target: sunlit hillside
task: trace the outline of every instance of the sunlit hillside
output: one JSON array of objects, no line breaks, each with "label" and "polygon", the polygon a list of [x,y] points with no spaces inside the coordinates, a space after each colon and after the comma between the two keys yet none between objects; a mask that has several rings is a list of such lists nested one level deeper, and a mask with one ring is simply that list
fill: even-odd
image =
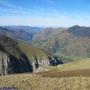
[{"label": "sunlit hillside", "polygon": [[[0,79],[0,86],[7,87],[15,87],[19,90],[90,90],[90,61],[89,61],[90,59],[85,59],[87,60],[83,60],[70,63],[66,64],[62,66],[59,66],[55,69],[57,70],[52,71],[44,72],[33,74],[28,73],[26,74],[19,74],[13,75],[1,76]],[[86,76],[83,76],[84,75]]]},{"label": "sunlit hillside", "polygon": [[58,70],[63,71],[72,70],[85,69],[90,69],[90,58],[87,59],[79,60],[69,63],[65,64],[61,66],[61,65],[58,66]]},{"label": "sunlit hillside", "polygon": [[46,72],[41,72],[37,74],[44,76],[42,77],[89,77],[90,75],[90,59],[85,59],[87,60],[83,59],[85,60],[76,61],[62,65],[58,65],[58,66],[51,70]]},{"label": "sunlit hillside", "polygon": [[29,44],[23,42],[19,42],[19,46],[22,51],[26,54],[29,59],[29,60],[33,60],[35,55],[39,60],[43,60],[46,59],[46,61],[48,57],[46,56],[48,55],[44,50],[37,48],[36,48]]}]

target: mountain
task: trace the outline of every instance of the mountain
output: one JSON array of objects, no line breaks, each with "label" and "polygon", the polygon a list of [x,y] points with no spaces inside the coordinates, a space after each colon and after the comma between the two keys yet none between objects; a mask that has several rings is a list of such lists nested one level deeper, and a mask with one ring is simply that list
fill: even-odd
[{"label": "mountain", "polygon": [[31,72],[33,71],[33,68],[30,61],[29,61],[27,57],[21,50],[18,46],[17,42],[13,40],[12,39],[0,34],[0,74],[2,75],[16,73]]},{"label": "mountain", "polygon": [[69,28],[68,27],[68,32],[72,34],[77,37],[79,37],[90,38],[90,27],[87,27],[75,25],[76,26],[73,26]]},{"label": "mountain", "polygon": [[42,31],[42,28],[35,27],[25,26],[1,26],[0,29],[0,33],[3,33],[9,37],[10,37],[17,40],[25,41],[29,43],[30,43],[34,35],[39,32]]},{"label": "mountain", "polygon": [[35,70],[41,66],[46,67],[51,66],[55,66],[59,64],[63,64],[62,60],[61,59],[61,58],[54,56],[46,52],[45,51],[38,48],[33,47],[32,45],[28,44],[25,42],[19,42],[21,41],[14,40],[11,38],[4,35],[6,34],[0,34],[0,75],[4,75],[8,74],[19,73],[30,72],[37,71]]},{"label": "mountain", "polygon": [[35,35],[32,41],[32,44],[35,46],[43,48],[47,51],[52,53],[56,55],[58,55],[64,57],[67,61],[65,62],[67,62],[69,58],[70,62],[71,60],[79,58],[89,58],[90,56],[90,27],[87,27],[75,25],[76,26],[74,26],[67,28],[57,29],[59,30],[48,28],[50,29],[46,29],[39,33]]},{"label": "mountain", "polygon": [[[18,44],[20,49],[21,49],[32,63],[32,65],[36,67],[37,69],[40,65],[42,67],[55,66],[60,65],[58,64],[63,64],[64,63],[62,59],[62,58],[47,52],[43,49],[37,48],[31,45],[24,42],[19,42]],[[38,66],[37,68],[35,65],[36,63]]]},{"label": "mountain", "polygon": [[44,49],[46,52],[51,53],[58,56],[63,58],[64,60],[64,62],[66,62],[78,59],[79,57],[79,59],[84,58],[89,58],[90,56],[90,27],[87,27],[75,25],[76,26],[74,26],[67,28],[42,28],[26,26],[8,26],[0,27],[0,33],[2,33],[11,38],[15,40],[17,40],[21,42],[24,42],[29,43],[38,48]]}]

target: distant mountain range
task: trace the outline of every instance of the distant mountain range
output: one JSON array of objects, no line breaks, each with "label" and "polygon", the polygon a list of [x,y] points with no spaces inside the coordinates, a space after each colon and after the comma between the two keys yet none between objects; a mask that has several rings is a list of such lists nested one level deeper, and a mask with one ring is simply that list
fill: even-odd
[{"label": "distant mountain range", "polygon": [[64,58],[64,60],[65,58],[67,63],[68,59],[70,61],[74,59],[77,60],[75,59],[82,58],[89,58],[90,56],[90,27],[87,27],[75,25],[76,26],[74,26],[67,28],[41,28],[37,27],[23,26],[8,26],[0,27],[0,33],[6,34],[5,35],[17,40],[20,41],[29,43],[36,47],[44,49],[45,51]]},{"label": "distant mountain range", "polygon": [[4,34],[0,33],[0,75],[12,74],[17,73],[32,72],[36,71],[38,67],[39,68],[41,65],[42,67],[55,66],[61,64],[63,64],[63,60],[62,62],[61,58],[58,57],[51,54],[50,54],[42,49],[37,48],[32,46],[32,45],[25,43],[27,42],[18,41],[9,37]]},{"label": "distant mountain range", "polygon": [[50,29],[52,28],[45,29],[41,32],[35,35],[32,41],[32,44],[38,47],[41,47],[45,49],[46,51],[51,52],[54,54],[65,57],[66,59],[70,59],[85,58],[89,58],[90,56],[90,27],[84,27],[76,25],[68,28],[62,28],[57,30],[55,29]]},{"label": "distant mountain range", "polygon": [[2,26],[4,27],[0,27],[0,33],[6,34],[8,36],[13,38],[14,39],[20,40],[28,42],[31,42],[32,39],[35,34],[43,30],[42,29],[42,28],[35,27],[25,26]]}]

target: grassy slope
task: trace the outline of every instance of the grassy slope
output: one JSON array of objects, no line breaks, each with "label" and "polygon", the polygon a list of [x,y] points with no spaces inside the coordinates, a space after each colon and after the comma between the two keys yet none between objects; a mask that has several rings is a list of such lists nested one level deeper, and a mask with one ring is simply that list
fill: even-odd
[{"label": "grassy slope", "polygon": [[[60,76],[61,74],[64,75],[65,75],[65,73],[62,73],[62,71],[64,72],[77,70],[78,71],[80,69],[87,69],[89,70],[88,73],[90,70],[90,59],[85,59],[87,60],[77,61],[63,65],[63,67],[61,66],[57,68],[56,67],[56,71],[51,71],[55,73],[53,74],[53,73],[50,75],[51,72],[48,72],[48,77],[42,77],[40,73],[40,75],[32,74],[19,74],[15,75],[1,76],[0,79],[0,87],[4,86],[6,87],[10,86],[8,87],[17,87],[18,89],[19,90],[90,90],[90,76],[89,78],[90,74],[88,77],[84,76],[79,76],[75,77],[77,76],[70,77],[72,76],[68,77],[63,77],[61,78],[56,76],[54,77],[50,76],[53,75],[56,73],[58,76],[58,72],[59,73],[61,72]],[[66,73],[67,76],[69,74],[67,73]],[[69,72],[70,74],[73,72]],[[83,73],[84,75],[84,70]]]},{"label": "grassy slope", "polygon": [[12,75],[8,76],[0,77],[0,87],[17,87],[18,89],[19,90],[90,90],[90,77],[76,77],[62,78],[58,78],[42,77],[37,75],[27,74],[23,74],[19,75]]},{"label": "grassy slope", "polygon": [[55,72],[66,71],[79,70],[85,69],[83,70],[88,69],[90,69],[90,58],[86,58],[88,59],[84,59],[80,60],[82,59],[78,60],[64,64],[63,64],[56,66],[52,67],[54,66],[51,67],[51,65],[48,69],[52,72]]},{"label": "grassy slope", "polygon": [[53,69],[47,72],[41,72],[37,74],[44,76],[45,77],[49,76],[47,77],[80,77],[81,76],[86,77],[90,77],[90,59],[86,59],[86,60],[75,61],[67,64],[61,65],[60,64],[57,68],[56,66],[54,70]]},{"label": "grassy slope", "polygon": [[32,45],[24,43],[25,42],[19,42],[19,46],[21,50],[25,53],[30,60],[33,60],[34,59],[33,56],[37,56],[39,60],[42,60],[47,58],[47,54],[44,52],[45,51],[38,48],[33,47]]},{"label": "grassy slope", "polygon": [[87,59],[79,60],[69,63],[62,65],[62,67],[60,66],[59,68],[58,66],[58,70],[63,71],[67,70],[65,71],[69,70],[73,70],[84,69],[90,69],[90,58]]}]

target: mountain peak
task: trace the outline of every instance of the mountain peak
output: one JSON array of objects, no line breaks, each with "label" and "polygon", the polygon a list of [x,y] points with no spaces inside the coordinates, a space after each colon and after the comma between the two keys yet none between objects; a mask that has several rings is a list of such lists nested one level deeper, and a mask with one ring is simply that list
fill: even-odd
[{"label": "mountain peak", "polygon": [[74,26],[69,27],[69,29],[76,29],[82,27],[78,25],[74,25]]}]

